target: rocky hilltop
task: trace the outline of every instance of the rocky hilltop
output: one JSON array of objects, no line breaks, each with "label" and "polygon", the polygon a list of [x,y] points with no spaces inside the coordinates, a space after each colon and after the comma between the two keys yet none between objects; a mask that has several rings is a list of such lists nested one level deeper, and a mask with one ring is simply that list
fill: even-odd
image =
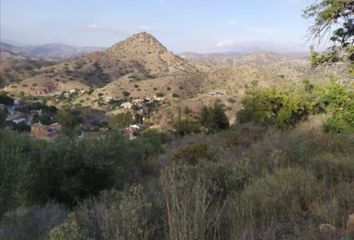
[{"label": "rocky hilltop", "polygon": [[106,54],[113,56],[120,59],[137,62],[144,66],[145,70],[147,70],[150,74],[159,76],[169,74],[187,72],[185,73],[195,72],[196,69],[187,62],[178,56],[172,53],[164,46],[154,37],[146,32],[142,32],[134,35],[130,37],[126,40],[116,44],[107,50]]},{"label": "rocky hilltop", "polygon": [[[27,94],[35,92],[49,92],[42,89],[44,85],[56,85],[61,87],[57,89],[51,88],[52,93],[59,92],[68,88],[77,87],[77,88],[102,87],[109,83],[124,77],[134,81],[149,79],[176,74],[181,74],[197,72],[196,68],[186,61],[170,52],[158,41],[154,37],[147,33],[139,33],[115,45],[103,52],[94,52],[59,63],[49,67],[44,67],[34,73],[33,76],[22,81],[22,87],[15,89],[20,89]],[[48,84],[53,81],[61,83],[62,84]],[[21,88],[27,85],[26,89]]]}]

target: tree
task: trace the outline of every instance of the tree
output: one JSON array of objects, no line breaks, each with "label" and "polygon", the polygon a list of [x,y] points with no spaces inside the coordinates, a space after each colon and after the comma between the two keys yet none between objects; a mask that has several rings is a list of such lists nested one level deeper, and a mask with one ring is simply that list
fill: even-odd
[{"label": "tree", "polygon": [[3,129],[6,125],[6,115],[5,111],[1,110],[0,111],[0,129]]},{"label": "tree", "polygon": [[200,119],[201,124],[205,127],[212,131],[218,131],[229,128],[229,122],[224,110],[219,104],[215,104],[214,107],[204,107],[201,112]]},{"label": "tree", "polygon": [[129,112],[125,112],[127,113],[120,113],[116,115],[112,116],[109,122],[109,127],[113,129],[120,129],[128,127],[133,123],[133,117],[131,113]]},{"label": "tree", "polygon": [[349,70],[354,75],[354,0],[321,0],[313,4],[306,9],[304,13],[304,17],[310,19],[314,19],[314,23],[310,29],[311,37],[319,40],[320,41],[329,34],[332,45],[327,53],[322,54],[316,53],[312,48],[312,63],[314,67],[327,62],[329,63],[333,62],[344,61],[349,63]]},{"label": "tree", "polygon": [[12,105],[14,101],[11,97],[7,96],[7,94],[3,92],[0,92],[0,104],[11,105]]},{"label": "tree", "polygon": [[62,126],[68,129],[74,129],[82,120],[80,112],[78,111],[66,109],[62,109],[56,114],[55,118]]},{"label": "tree", "polygon": [[338,133],[345,132],[354,132],[354,91],[351,90],[340,84],[333,82],[325,85],[320,86],[316,92],[318,104],[321,108],[325,109],[326,112],[332,114],[327,120],[325,124],[325,130]]},{"label": "tree", "polygon": [[249,92],[243,100],[243,109],[237,113],[237,119],[242,123],[251,121],[268,126],[273,126],[282,129],[287,129],[295,126],[300,121],[307,117],[310,108],[307,103],[303,101],[300,97],[290,93],[291,92],[280,90],[275,88],[261,89],[256,89]]}]

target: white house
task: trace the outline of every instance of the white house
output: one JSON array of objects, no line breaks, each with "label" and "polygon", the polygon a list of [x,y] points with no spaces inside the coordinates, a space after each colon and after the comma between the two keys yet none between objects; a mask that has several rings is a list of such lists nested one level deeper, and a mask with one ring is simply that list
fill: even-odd
[{"label": "white house", "polygon": [[133,104],[129,102],[124,102],[126,103],[122,103],[120,106],[120,107],[128,109],[131,109],[133,105]]},{"label": "white house", "polygon": [[26,122],[27,121],[26,117],[23,113],[19,112],[15,112],[8,114],[6,118],[6,122],[12,122],[18,124],[22,122]]}]

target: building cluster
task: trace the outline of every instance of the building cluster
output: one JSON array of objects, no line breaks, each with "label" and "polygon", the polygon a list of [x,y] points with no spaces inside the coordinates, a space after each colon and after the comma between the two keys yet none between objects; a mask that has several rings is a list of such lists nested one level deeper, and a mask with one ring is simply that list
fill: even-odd
[{"label": "building cluster", "polygon": [[9,124],[13,123],[14,124],[24,124],[28,126],[30,126],[32,123],[34,115],[34,113],[30,112],[29,114],[24,112],[23,110],[25,106],[24,107],[24,103],[20,100],[15,98],[12,105],[7,105],[1,104],[0,106],[0,110],[4,110],[6,113],[6,123]]},{"label": "building cluster", "polygon": [[[51,139],[56,137],[61,132],[62,127],[59,123],[55,123],[53,113],[48,112],[47,106],[36,105],[32,103],[28,103],[17,99],[10,104],[0,104],[0,110],[5,111],[6,127],[24,131],[30,131],[31,136],[41,139]],[[118,111],[121,112],[131,112],[132,124],[128,127],[121,129],[122,132],[128,139],[133,140],[146,128],[145,120],[149,115],[164,99],[160,97],[155,96],[149,99],[149,97],[134,99],[128,102],[120,103]],[[85,115],[85,120],[81,122],[79,126],[83,136],[86,135],[94,136],[97,132],[104,133],[108,130],[104,124],[106,117],[105,113],[98,111],[92,111],[89,115]],[[44,124],[44,122],[50,122],[54,124],[48,125]],[[50,116],[50,121],[46,120]]]},{"label": "building cluster", "polygon": [[134,108],[139,109],[148,108],[158,103],[163,101],[164,99],[163,97],[153,96],[152,98],[148,97],[142,98],[133,99],[135,100],[125,102],[120,105],[120,108],[130,109]]},{"label": "building cluster", "polygon": [[0,104],[0,110],[4,111],[6,116],[5,119],[7,126],[22,126],[27,129],[30,129],[31,135],[38,138],[45,139],[52,138],[56,136],[60,133],[61,128],[60,124],[56,123],[47,126],[40,123],[34,123],[34,119],[36,115],[39,116],[43,114],[41,109],[32,109],[31,103],[26,103],[18,99],[14,99],[13,104],[6,105],[4,104]]},{"label": "building cluster", "polygon": [[32,136],[42,139],[49,139],[55,137],[59,134],[62,127],[61,126],[59,123],[55,123],[50,125],[44,125],[40,123],[35,123],[31,125],[31,132]]}]

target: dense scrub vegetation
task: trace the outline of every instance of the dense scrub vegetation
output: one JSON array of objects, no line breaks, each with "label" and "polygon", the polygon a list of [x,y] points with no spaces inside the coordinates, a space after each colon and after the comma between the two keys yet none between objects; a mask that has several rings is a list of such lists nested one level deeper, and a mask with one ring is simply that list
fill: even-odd
[{"label": "dense scrub vegetation", "polygon": [[238,119],[241,123],[251,121],[268,126],[275,127],[281,129],[295,128],[296,124],[304,120],[310,115],[325,113],[329,115],[324,125],[325,130],[338,133],[354,131],[354,90],[348,87],[333,81],[322,84],[315,84],[311,83],[307,80],[299,87],[292,87],[289,89],[279,89],[275,88],[261,89],[256,87],[249,90],[247,95],[243,102],[244,108],[238,114]]},{"label": "dense scrub vegetation", "polygon": [[[269,239],[349,239],[354,235],[346,227],[348,215],[354,213],[354,178],[353,91],[333,81],[323,85],[317,85],[305,80],[302,85],[289,89],[250,89],[244,100],[244,108],[238,114],[240,122],[230,127],[224,120],[224,111],[218,106],[203,109],[198,126],[204,122],[210,130],[208,135],[185,131],[184,138],[169,136],[155,130],[149,130],[133,141],[129,141],[113,130],[99,138],[78,138],[71,134],[59,136],[55,141],[37,140],[22,134],[6,130],[0,131],[0,237],[6,239],[42,239],[62,240],[67,239]],[[326,236],[319,231],[320,224],[331,224],[338,229]],[[64,116],[69,113],[58,112]]]},{"label": "dense scrub vegetation", "polygon": [[131,183],[139,179],[143,170],[143,162],[152,155],[160,151],[160,137],[156,134],[144,135],[138,140],[130,142],[117,133],[113,132],[106,136],[96,139],[84,139],[80,140],[73,137],[61,136],[54,141],[48,141],[36,140],[24,135],[6,131],[1,131],[0,136],[0,151],[1,155],[0,168],[0,215],[11,208],[35,204],[43,204],[52,199],[71,207],[87,197],[97,195],[100,191],[114,188],[120,190],[124,188],[125,183]]}]

